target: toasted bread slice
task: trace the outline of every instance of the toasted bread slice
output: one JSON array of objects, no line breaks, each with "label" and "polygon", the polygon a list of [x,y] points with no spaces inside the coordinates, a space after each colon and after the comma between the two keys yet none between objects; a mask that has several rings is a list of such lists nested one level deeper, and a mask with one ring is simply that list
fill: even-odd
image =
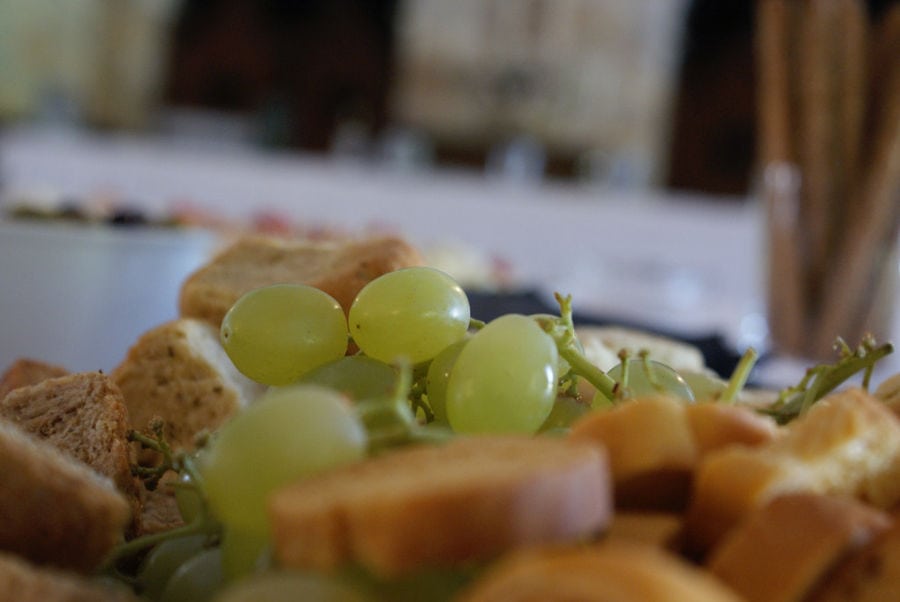
[{"label": "toasted bread slice", "polygon": [[129,350],[125,360],[112,372],[112,378],[123,393],[132,428],[143,432],[155,417],[163,419],[166,439],[173,448],[190,450],[196,448],[196,437],[203,432],[211,432],[261,392],[264,387],[251,381],[237,371],[221,346],[217,328],[201,320],[182,318],[165,323],[143,334]]},{"label": "toasted bread slice", "polygon": [[718,403],[687,404],[671,396],[658,396],[627,401],[607,411],[591,412],[577,421],[570,432],[571,439],[595,441],[608,450],[617,508],[637,509],[680,510],[686,506],[694,470],[701,457],[713,450],[733,444],[754,446],[769,441],[775,436],[776,426],[772,420],[758,415],[748,408]]},{"label": "toasted bread slice", "polygon": [[181,315],[205,320],[218,327],[227,311],[243,294],[255,288],[278,283],[292,283],[307,284],[322,289],[336,299],[347,312],[360,288],[371,280],[387,272],[406,267],[422,264],[423,260],[418,251],[400,238],[384,237],[323,242],[256,237],[248,237],[239,240],[187,278],[180,291],[179,304]]},{"label": "toasted bread slice", "polygon": [[69,372],[63,367],[30,358],[20,358],[10,365],[0,378],[0,401],[12,390],[21,387],[36,384],[45,379],[64,375]]},{"label": "toasted bread slice", "polygon": [[0,552],[0,600],[22,602],[138,602],[137,597],[124,587],[116,587],[91,581],[77,574],[50,568],[35,566],[16,556]]},{"label": "toasted bread slice", "polygon": [[128,416],[121,391],[109,377],[99,372],[82,372],[46,379],[36,384],[16,389],[0,401],[0,417],[14,422],[31,435],[47,441],[66,454],[81,461],[108,478],[129,498],[137,500],[137,486],[130,470],[130,448],[127,440]]},{"label": "toasted bread slice", "polygon": [[95,569],[116,544],[122,540],[124,529],[130,521],[130,505],[109,479],[100,475],[85,465],[63,454],[50,444],[34,438],[9,421],[0,418],[0,503],[0,549],[14,552],[35,562],[86,572]]},{"label": "toasted bread slice", "polygon": [[594,445],[554,439],[503,436],[461,438],[442,446],[425,446],[403,449],[296,483],[274,494],[270,506],[276,559],[288,568],[332,569],[353,561],[381,576],[389,577],[427,568],[453,566],[472,561],[485,560],[513,547],[533,543],[576,540],[600,532],[610,520],[611,506],[607,467],[603,451]]},{"label": "toasted bread slice", "polygon": [[755,511],[743,522],[729,533],[714,551],[708,563],[710,570],[749,602],[793,602],[806,599],[817,583],[833,569],[840,560],[876,537],[891,525],[889,514],[852,499],[805,493],[781,495]]},{"label": "toasted bread slice", "polygon": [[739,602],[740,598],[712,576],[676,556],[657,547],[618,540],[609,540],[597,545],[567,548],[526,549],[514,553],[502,560],[477,581],[459,598],[460,602],[562,602],[581,601],[632,602]]},{"label": "toasted bread slice", "polygon": [[808,598],[808,602],[893,602],[900,599],[900,522],[895,521],[894,525],[867,546],[847,559],[826,578]]},{"label": "toasted bread slice", "polygon": [[793,422],[782,436],[755,448],[731,446],[707,455],[697,469],[691,503],[687,516],[687,529],[691,546],[700,554],[709,549],[744,517],[778,495],[790,492],[826,493],[856,497],[881,508],[890,508],[900,500],[900,420],[877,399],[857,388],[831,395],[813,406],[808,413]]}]

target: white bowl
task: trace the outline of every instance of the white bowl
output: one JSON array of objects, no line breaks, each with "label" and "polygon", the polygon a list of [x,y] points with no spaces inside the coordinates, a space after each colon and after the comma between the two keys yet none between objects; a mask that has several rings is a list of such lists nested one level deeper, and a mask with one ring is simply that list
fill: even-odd
[{"label": "white bowl", "polygon": [[110,371],[122,360],[131,344],[147,329],[176,317],[178,292],[184,279],[210,256],[216,246],[216,236],[204,230],[143,226],[122,227],[72,222],[0,221],[0,372],[21,356],[58,364],[72,371],[93,370]]}]

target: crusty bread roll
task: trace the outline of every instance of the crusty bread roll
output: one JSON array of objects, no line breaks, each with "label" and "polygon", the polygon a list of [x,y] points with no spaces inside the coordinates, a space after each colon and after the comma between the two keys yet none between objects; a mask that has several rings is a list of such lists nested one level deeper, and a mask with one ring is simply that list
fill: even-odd
[{"label": "crusty bread roll", "polygon": [[246,237],[237,241],[187,278],[180,291],[179,304],[181,315],[205,320],[218,327],[230,307],[245,293],[255,288],[278,283],[293,283],[308,284],[331,294],[347,312],[356,295],[365,284],[384,273],[405,267],[422,264],[423,260],[418,251],[399,237],[387,237],[313,242],[305,240],[290,240],[266,237]]},{"label": "crusty bread roll", "polygon": [[527,549],[513,553],[493,567],[459,598],[460,602],[562,602],[585,601],[621,602],[739,602],[740,598],[712,576],[676,556],[657,547],[618,540],[610,540],[597,545],[566,548]]},{"label": "crusty bread roll", "polygon": [[0,378],[0,401],[12,390],[24,386],[36,384],[45,379],[65,375],[68,371],[63,367],[30,358],[19,358],[10,365]]},{"label": "crusty bread roll", "polygon": [[755,448],[732,446],[707,455],[700,464],[696,473],[691,505],[687,515],[687,530],[691,545],[698,554],[710,548],[745,516],[777,495],[790,492],[827,493],[857,497],[881,508],[890,508],[900,500],[900,420],[878,400],[860,389],[850,389],[832,395],[814,405],[808,413],[791,423],[782,436]]},{"label": "crusty bread roll", "polygon": [[276,561],[288,568],[332,569],[353,561],[380,576],[390,577],[417,570],[488,559],[508,549],[534,543],[577,540],[599,533],[610,520],[611,506],[608,472],[604,455],[598,446],[550,438],[498,437],[461,437],[441,446],[424,446],[402,449],[298,482],[276,493],[271,500],[270,509]]},{"label": "crusty bread roll", "polygon": [[900,522],[895,521],[893,526],[861,550],[848,558],[818,585],[815,591],[807,598],[807,602],[894,602],[900,599]]},{"label": "crusty bread roll", "polygon": [[9,421],[0,418],[0,504],[0,549],[16,553],[34,562],[85,572],[94,571],[117,543],[123,539],[124,528],[130,521],[130,505],[109,479],[100,475],[85,465],[63,454],[50,444],[34,438]]},{"label": "crusty bread roll", "polygon": [[163,419],[166,439],[174,449],[194,449],[198,434],[212,431],[262,392],[263,388],[238,372],[220,344],[217,328],[201,320],[182,318],[165,323],[144,333],[129,350],[125,360],[112,372],[112,378],[123,393],[132,428],[144,432],[155,417]]},{"label": "crusty bread roll", "polygon": [[138,602],[138,598],[123,586],[118,587],[92,582],[79,575],[56,569],[35,566],[16,556],[0,552],[0,600],[20,602]]},{"label": "crusty bread roll", "polygon": [[867,543],[890,526],[891,520],[888,514],[853,499],[806,493],[781,495],[753,512],[726,536],[714,550],[708,562],[709,569],[749,602],[794,602],[805,600],[814,587],[843,557]]},{"label": "crusty bread roll", "polygon": [[743,407],[718,403],[689,404],[670,396],[656,396],[624,402],[609,410],[591,412],[574,423],[570,433],[571,439],[595,441],[608,450],[617,508],[679,510],[686,506],[695,467],[703,455],[713,450],[733,444],[758,445],[771,440],[777,431],[774,422]]},{"label": "crusty bread roll", "polygon": [[135,502],[136,507],[138,491],[136,482],[130,471],[130,449],[127,437],[129,422],[121,391],[109,377],[99,372],[82,372],[46,379],[34,385],[17,388],[0,401],[0,417],[12,421],[28,433],[51,444],[64,453],[84,463],[111,480],[119,490]]}]

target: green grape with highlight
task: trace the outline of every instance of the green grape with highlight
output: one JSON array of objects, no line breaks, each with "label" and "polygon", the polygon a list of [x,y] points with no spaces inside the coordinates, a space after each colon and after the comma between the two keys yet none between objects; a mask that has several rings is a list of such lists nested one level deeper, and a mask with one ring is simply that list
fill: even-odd
[{"label": "green grape with highlight", "polygon": [[310,286],[299,284],[279,284],[252,290],[241,297],[229,310],[223,320],[220,331],[220,337],[225,350],[237,369],[250,378],[266,385],[284,385],[292,383],[309,370],[342,357],[346,352],[348,344],[347,322],[344,313],[338,302],[325,292]]},{"label": "green grape with highlight", "polygon": [[275,489],[296,480],[336,466],[359,460],[366,454],[367,436],[362,422],[344,397],[336,391],[313,385],[292,385],[272,389],[220,428],[203,458],[201,469],[209,505],[214,515],[227,526],[249,533],[264,534],[269,532],[265,506],[268,495]]},{"label": "green grape with highlight", "polygon": [[447,416],[454,431],[462,433],[535,433],[545,421],[552,410],[557,388],[559,358],[555,341],[533,320],[523,315],[509,314],[494,320],[470,337],[458,356],[447,384]]},{"label": "green grape with highlight", "polygon": [[656,395],[672,395],[680,398],[688,402],[693,402],[695,398],[690,386],[679,373],[667,365],[654,360],[638,358],[628,358],[627,382],[623,382],[623,364],[619,363],[608,371],[608,375],[616,381],[620,386],[624,386],[625,398],[633,398]]},{"label": "green grape with highlight", "polygon": [[432,361],[429,365],[426,377],[426,391],[429,405],[433,413],[435,421],[444,424],[448,423],[446,408],[446,396],[447,386],[452,368],[468,339],[463,339],[443,349]]},{"label": "green grape with highlight", "polygon": [[387,273],[370,282],[359,292],[349,310],[349,328],[353,340],[366,355],[388,363],[404,358],[412,364],[417,364],[431,359],[449,345],[466,336],[470,321],[470,308],[467,296],[458,283],[445,273],[429,267],[411,267]]},{"label": "green grape with highlight", "polygon": [[160,597],[160,602],[209,602],[223,586],[225,582],[225,577],[222,566],[222,557],[221,550],[217,547],[204,550],[190,558],[177,569],[169,580]]},{"label": "green grape with highlight", "polygon": [[392,390],[397,379],[397,372],[395,368],[378,360],[362,355],[353,355],[344,357],[316,368],[301,377],[298,383],[316,384],[337,390],[354,400],[381,397],[388,395]]}]

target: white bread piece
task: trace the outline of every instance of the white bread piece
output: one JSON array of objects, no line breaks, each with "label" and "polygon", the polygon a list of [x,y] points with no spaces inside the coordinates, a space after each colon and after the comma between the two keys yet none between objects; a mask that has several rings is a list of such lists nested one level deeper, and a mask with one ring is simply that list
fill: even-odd
[{"label": "white bread piece", "polygon": [[712,576],[677,556],[658,547],[619,540],[609,540],[597,545],[566,548],[527,549],[515,552],[499,562],[458,598],[459,602],[562,602],[585,601],[621,602],[740,602],[740,598]]},{"label": "white bread piece", "polygon": [[353,561],[377,575],[388,578],[421,569],[456,566],[467,562],[489,559],[509,549],[528,544],[576,540],[596,534],[606,526],[612,513],[606,457],[597,446],[558,439],[503,436],[459,437],[443,446],[424,446],[402,449],[301,481],[275,493],[269,506],[276,560],[286,568],[330,570]]},{"label": "white bread piece", "polygon": [[880,508],[889,508],[900,502],[900,421],[884,404],[861,389],[854,388],[835,393],[817,403],[805,414],[787,426],[782,436],[755,448],[731,446],[707,455],[696,470],[692,500],[687,515],[687,530],[691,545],[698,554],[710,548],[745,516],[778,495],[790,492],[805,492],[851,496],[864,500]]},{"label": "white bread piece", "polygon": [[51,444],[64,453],[84,463],[111,480],[121,492],[133,500],[136,509],[138,496],[137,484],[130,470],[130,448],[127,437],[129,426],[128,414],[121,391],[109,377],[99,372],[81,372],[41,380],[36,384],[17,388],[0,401],[0,417],[12,421],[28,433]]},{"label": "white bread piece", "polygon": [[50,568],[35,566],[16,556],[0,552],[0,600],[20,602],[138,602],[138,598],[124,587],[116,587],[91,581],[77,574]]},{"label": "white bread piece", "polygon": [[130,522],[130,505],[109,479],[100,475],[82,463],[68,457],[49,444],[33,438],[11,422],[0,419],[0,501],[0,549],[16,553],[34,562],[85,572],[93,571],[123,538],[124,529]]},{"label": "white bread piece", "polygon": [[845,557],[874,539],[892,525],[889,515],[854,499],[803,493],[779,496],[755,511],[730,532],[713,552],[708,562],[709,570],[749,602],[794,602],[806,599],[815,586]]},{"label": "white bread piece", "polygon": [[897,373],[881,382],[874,392],[875,397],[880,399],[897,414],[900,414],[900,373]]},{"label": "white bread piece", "polygon": [[30,358],[19,358],[10,365],[0,378],[0,401],[11,391],[20,387],[35,384],[45,379],[64,375],[69,372],[63,367]]},{"label": "white bread piece", "polygon": [[815,591],[807,598],[807,602],[894,602],[900,599],[900,522],[895,521],[892,527],[860,551],[847,559],[819,584]]},{"label": "white bread piece", "polygon": [[626,401],[609,410],[598,410],[585,415],[573,424],[569,435],[570,439],[592,441],[604,447],[608,453],[617,508],[669,510],[680,510],[686,506],[694,470],[703,456],[713,450],[731,445],[757,446],[771,440],[777,433],[775,422],[744,407],[719,403],[688,404],[671,396],[656,396]]},{"label": "white bread piece", "polygon": [[647,350],[649,358],[665,364],[677,371],[704,372],[707,368],[703,354],[696,346],[667,337],[635,329],[616,326],[577,326],[576,335],[584,349],[585,356],[602,370],[607,371],[620,363],[618,353],[623,349],[627,350],[634,357],[642,350]]},{"label": "white bread piece", "polygon": [[424,264],[418,251],[405,241],[396,237],[379,237],[325,241],[297,240],[254,236],[239,239],[187,278],[180,291],[179,304],[181,315],[205,320],[218,327],[230,307],[245,293],[255,288],[278,283],[307,284],[323,290],[336,299],[347,312],[360,289],[371,280],[385,273],[405,267]]},{"label": "white bread piece", "polygon": [[113,370],[112,377],[123,393],[132,428],[144,432],[155,417],[163,419],[165,438],[174,449],[193,450],[196,446],[196,437],[202,433],[212,431],[258,396],[264,388],[238,372],[220,344],[217,328],[202,320],[183,318],[165,323],[143,334],[129,350],[123,362]]}]

